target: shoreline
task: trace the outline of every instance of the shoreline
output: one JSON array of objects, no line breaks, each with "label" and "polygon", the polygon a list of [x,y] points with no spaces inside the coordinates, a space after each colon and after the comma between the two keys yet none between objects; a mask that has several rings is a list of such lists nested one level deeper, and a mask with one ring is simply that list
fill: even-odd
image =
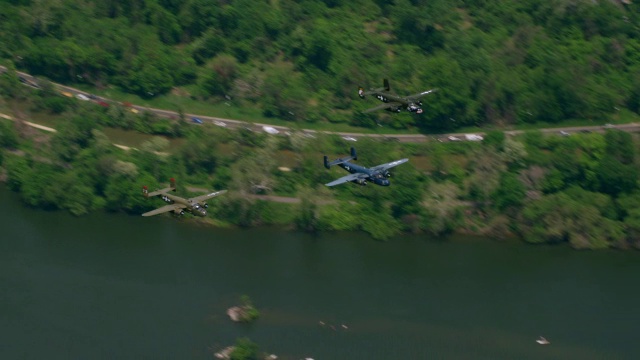
[{"label": "shoreline", "polygon": [[[500,237],[492,236],[482,233],[469,231],[468,229],[460,229],[444,235],[436,235],[425,233],[421,233],[401,232],[387,240],[378,240],[365,231],[357,229],[349,230],[320,230],[313,232],[309,232],[294,228],[295,224],[292,223],[284,225],[272,224],[263,224],[251,226],[242,226],[219,220],[212,218],[206,218],[192,217],[187,219],[177,218],[170,216],[164,216],[170,218],[171,221],[175,221],[192,226],[205,228],[231,230],[236,231],[262,229],[266,229],[289,233],[298,233],[313,236],[327,236],[333,233],[340,234],[356,233],[367,237],[370,241],[381,242],[390,242],[406,236],[427,238],[433,241],[460,241],[455,239],[462,236],[476,240],[500,243],[515,244],[559,246],[564,246],[573,249],[569,243],[545,244],[535,244],[526,242],[522,237],[512,233]],[[0,185],[6,191],[14,195],[23,207],[35,210],[43,210],[25,203],[20,197],[20,194],[8,188],[7,184],[0,176]],[[110,212],[102,209],[97,211],[98,213],[124,215],[128,217],[136,217],[136,215],[127,213],[123,211]],[[62,209],[52,209],[43,211],[60,212],[66,212]],[[610,248],[614,250],[640,250],[632,247],[626,249]],[[73,216],[80,220],[82,216]]]}]

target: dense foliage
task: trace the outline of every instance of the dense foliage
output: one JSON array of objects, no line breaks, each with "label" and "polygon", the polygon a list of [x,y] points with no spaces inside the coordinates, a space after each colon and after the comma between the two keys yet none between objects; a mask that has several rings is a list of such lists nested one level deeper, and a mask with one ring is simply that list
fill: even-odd
[{"label": "dense foliage", "polygon": [[260,354],[258,345],[247,338],[238,338],[230,355],[230,360],[258,360],[262,358]]},{"label": "dense foliage", "polygon": [[[306,231],[358,230],[370,233],[375,239],[388,239],[402,232],[441,235],[456,231],[503,237],[517,234],[530,243],[568,243],[577,248],[595,248],[640,246],[640,195],[637,151],[640,141],[636,135],[612,129],[602,133],[578,133],[570,136],[546,135],[535,130],[516,137],[492,131],[483,142],[431,142],[412,144],[363,138],[356,143],[360,164],[371,166],[405,157],[411,161],[394,169],[391,187],[345,185],[327,189],[323,184],[345,174],[339,169],[326,170],[322,165],[322,155],[343,156],[352,143],[332,134],[311,138],[296,132],[288,136],[276,136],[244,130],[233,131],[215,126],[188,124],[182,119],[159,119],[150,114],[136,114],[117,106],[106,108],[82,101],[72,101],[46,89],[39,91],[5,94],[0,99],[0,107],[16,109],[17,121],[0,119],[0,176],[28,205],[48,209],[65,209],[77,215],[99,210],[141,213],[163,204],[159,199],[145,199],[141,193],[142,185],[158,188],[171,177],[178,178],[179,193],[190,195],[186,185],[209,189],[229,189],[229,193],[210,201],[208,220],[217,224],[242,226],[279,225]],[[125,151],[114,146],[107,134],[113,127],[162,136],[150,137],[135,150]],[[19,116],[26,111],[36,117],[43,115],[57,123],[57,133],[45,133],[26,126]],[[302,199],[296,203],[279,203],[256,195],[279,195]],[[13,84],[10,74],[0,75],[0,90]]]},{"label": "dense foliage", "polygon": [[[174,93],[212,102],[231,100],[239,107],[256,107],[263,115],[299,122],[326,121],[372,127],[379,118],[398,128],[416,126],[426,129],[448,129],[468,125],[555,122],[575,118],[605,122],[620,111],[640,112],[640,5],[636,0],[627,5],[615,0],[498,0],[494,1],[410,0],[314,0],[294,1],[234,0],[226,1],[120,0],[98,1],[0,0],[0,57],[15,63],[18,68],[62,82],[90,84],[99,88],[114,86],[149,98],[177,89]],[[378,87],[383,77],[391,79],[392,88],[405,95],[433,87],[441,88],[426,101],[426,113],[416,118],[408,114],[360,113],[374,101],[355,101],[356,86]]]}]

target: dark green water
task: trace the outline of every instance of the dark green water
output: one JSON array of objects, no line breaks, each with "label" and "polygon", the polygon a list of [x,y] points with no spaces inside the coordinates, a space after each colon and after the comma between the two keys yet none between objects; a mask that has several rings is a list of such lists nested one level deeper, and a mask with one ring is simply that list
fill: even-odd
[{"label": "dark green water", "polygon": [[[98,214],[77,218],[61,212],[48,212],[24,208],[14,194],[0,188],[0,359],[211,359],[210,347],[218,349],[234,342],[235,338],[245,336],[284,359],[405,359],[637,359],[640,352],[640,252],[577,252],[563,247],[539,247],[494,242],[486,239],[460,238],[447,242],[418,237],[405,237],[381,244],[359,234],[332,234],[318,237],[268,230],[233,231],[204,228],[166,217],[146,218],[122,215]],[[226,308],[236,304],[240,294],[249,294],[263,315],[250,327],[231,323],[225,315]],[[534,343],[540,334],[552,341],[548,347]],[[317,324],[321,320],[337,329]]]}]

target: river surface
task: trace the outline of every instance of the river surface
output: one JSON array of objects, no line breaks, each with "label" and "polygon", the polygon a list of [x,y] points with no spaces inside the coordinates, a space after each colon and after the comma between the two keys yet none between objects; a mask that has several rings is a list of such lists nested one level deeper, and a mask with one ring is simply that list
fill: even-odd
[{"label": "river surface", "polygon": [[[23,207],[16,195],[0,188],[0,359],[212,359],[212,351],[231,344],[239,337],[246,337],[283,359],[416,359],[637,359],[640,351],[640,252],[578,252],[565,247],[532,246],[466,237],[442,240],[407,235],[382,244],[360,234],[343,233],[314,236],[268,229],[224,230],[194,225],[192,221],[165,217],[145,218],[120,214],[97,213],[78,218],[63,212],[49,212]],[[247,293],[261,312],[261,317],[253,325],[233,324],[224,313]],[[552,342],[546,347],[535,343],[540,334]]]}]

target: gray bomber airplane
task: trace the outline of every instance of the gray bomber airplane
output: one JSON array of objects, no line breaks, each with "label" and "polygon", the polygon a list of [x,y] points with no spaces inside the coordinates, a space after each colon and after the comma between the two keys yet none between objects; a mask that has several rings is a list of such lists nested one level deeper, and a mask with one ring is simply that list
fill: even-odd
[{"label": "gray bomber airplane", "polygon": [[380,165],[370,168],[363,167],[349,162],[351,160],[357,160],[357,155],[354,147],[351,147],[351,152],[350,156],[334,160],[329,162],[327,156],[324,156],[324,165],[328,170],[334,165],[338,165],[350,173],[350,174],[324,185],[328,186],[333,186],[347,182],[353,182],[360,185],[366,185],[368,180],[376,184],[382,186],[389,186],[390,184],[388,178],[392,176],[388,170],[391,168],[409,161],[407,158]]},{"label": "gray bomber airplane", "polygon": [[383,88],[378,88],[366,90],[362,87],[359,87],[358,92],[360,98],[364,99],[366,95],[374,95],[379,100],[383,102],[383,104],[368,109],[364,111],[366,113],[385,109],[392,112],[400,112],[404,107],[407,111],[419,114],[423,113],[421,98],[426,95],[438,90],[436,89],[432,89],[404,97],[396,95],[390,92],[390,88],[388,79],[383,79]]},{"label": "gray bomber airplane", "polygon": [[169,187],[151,192],[148,192],[147,186],[143,186],[143,193],[144,197],[155,196],[161,196],[162,199],[169,204],[154,210],[142,214],[142,216],[151,216],[172,211],[176,214],[183,215],[187,211],[197,216],[205,217],[207,214],[206,208],[208,208],[207,200],[225,193],[228,190],[222,190],[192,198],[184,198],[168,193],[176,190],[176,183],[174,178],[171,178]]}]

